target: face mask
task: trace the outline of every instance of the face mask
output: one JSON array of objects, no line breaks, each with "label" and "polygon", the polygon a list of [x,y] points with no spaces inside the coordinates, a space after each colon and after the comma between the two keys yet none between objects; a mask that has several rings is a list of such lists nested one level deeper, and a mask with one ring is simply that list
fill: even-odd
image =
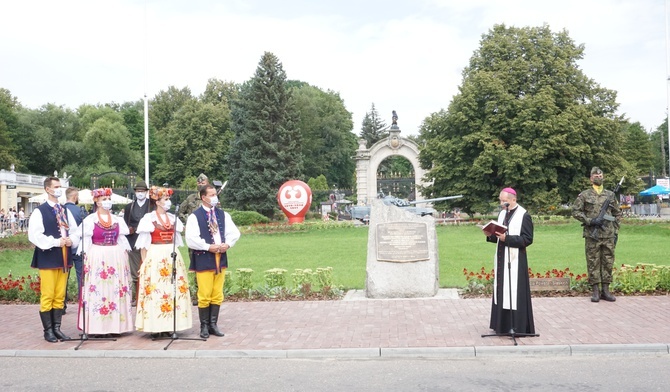
[{"label": "face mask", "polygon": [[140,201],[145,200],[146,196],[146,192],[137,192],[135,193],[136,199]]},{"label": "face mask", "polygon": [[211,207],[216,207],[216,206],[218,203],[218,197],[216,196],[212,196],[214,197],[210,197],[210,204],[213,206]]},{"label": "face mask", "polygon": [[62,188],[55,188],[57,189],[53,189],[53,196],[57,198],[58,198],[62,196]]},{"label": "face mask", "polygon": [[166,200],[163,204],[163,209],[166,211],[170,209],[172,204],[171,205],[171,200]]},{"label": "face mask", "polygon": [[101,203],[102,208],[108,211],[111,210],[113,204],[111,200],[103,200]]},{"label": "face mask", "polygon": [[592,181],[595,185],[599,186],[603,184],[603,178],[594,178]]}]

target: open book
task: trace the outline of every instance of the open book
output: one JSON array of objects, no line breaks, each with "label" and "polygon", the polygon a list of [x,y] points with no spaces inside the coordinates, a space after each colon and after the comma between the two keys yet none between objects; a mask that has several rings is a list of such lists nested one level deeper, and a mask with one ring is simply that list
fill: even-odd
[{"label": "open book", "polygon": [[488,236],[494,235],[495,233],[499,234],[503,234],[507,231],[507,227],[498,223],[498,222],[492,220],[482,227],[483,232]]}]

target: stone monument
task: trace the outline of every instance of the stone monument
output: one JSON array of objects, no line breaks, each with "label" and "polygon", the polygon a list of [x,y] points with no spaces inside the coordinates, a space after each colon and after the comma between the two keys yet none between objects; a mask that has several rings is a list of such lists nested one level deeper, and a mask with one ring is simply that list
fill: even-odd
[{"label": "stone monument", "polygon": [[374,200],[371,209],[366,272],[366,298],[404,298],[433,297],[437,294],[439,286],[439,259],[437,249],[437,239],[434,219],[429,216],[422,217],[392,205],[386,205],[380,200]]}]

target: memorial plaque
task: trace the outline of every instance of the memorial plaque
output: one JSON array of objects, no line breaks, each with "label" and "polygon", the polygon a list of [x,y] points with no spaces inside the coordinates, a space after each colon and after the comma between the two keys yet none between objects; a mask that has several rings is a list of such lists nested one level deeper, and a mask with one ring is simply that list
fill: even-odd
[{"label": "memorial plaque", "polygon": [[381,261],[402,263],[429,260],[429,251],[427,235],[427,225],[424,223],[410,222],[391,222],[377,225],[376,245],[377,251],[377,260]]},{"label": "memorial plaque", "polygon": [[570,278],[529,278],[530,291],[566,291],[570,290]]}]

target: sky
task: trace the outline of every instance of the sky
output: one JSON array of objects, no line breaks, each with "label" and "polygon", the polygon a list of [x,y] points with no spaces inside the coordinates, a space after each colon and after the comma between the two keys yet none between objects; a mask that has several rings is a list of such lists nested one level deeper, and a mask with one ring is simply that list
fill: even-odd
[{"label": "sky", "polygon": [[363,118],[373,104],[384,122],[391,124],[391,111],[397,110],[402,135],[417,135],[425,117],[448,107],[462,82],[462,71],[480,45],[481,37],[497,24],[520,27],[548,25],[555,33],[565,29],[576,43],[585,45],[584,58],[577,63],[585,74],[603,87],[617,91],[618,113],[652,131],[667,118],[668,84],[665,0],[563,0],[557,3],[534,0],[335,0],[59,0],[25,0],[0,2],[0,88],[8,89],[24,107],[37,108],[49,102],[74,109],[80,105],[141,100],[145,94],[150,98],[171,86],[188,87],[195,96],[203,92],[209,78],[241,83],[252,78],[264,51],[277,55],[289,79],[303,81],[320,88],[338,93],[353,116],[353,132],[359,135]]}]

